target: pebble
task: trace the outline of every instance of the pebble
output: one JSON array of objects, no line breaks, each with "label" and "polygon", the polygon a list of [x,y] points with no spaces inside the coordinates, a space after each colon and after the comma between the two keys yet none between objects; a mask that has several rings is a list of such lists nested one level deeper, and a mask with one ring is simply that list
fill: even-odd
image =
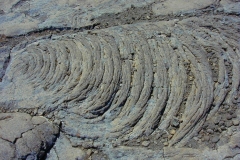
[{"label": "pebble", "polygon": [[162,143],[165,145],[163,146],[168,146],[169,143],[167,142]]},{"label": "pebble", "polygon": [[215,123],[213,124],[218,124],[220,122],[221,118],[220,116],[218,117],[214,117],[213,122]]},{"label": "pebble", "polygon": [[209,134],[213,134],[213,130],[211,129],[207,129],[207,131]]},{"label": "pebble", "polygon": [[221,128],[220,126],[221,130],[226,130],[225,126],[221,126]]},{"label": "pebble", "polygon": [[213,77],[213,81],[216,82],[218,81],[217,77]]},{"label": "pebble", "polygon": [[216,127],[213,123],[209,123],[207,127],[208,129],[215,130],[216,128]]},{"label": "pebble", "polygon": [[220,129],[219,127],[218,130],[221,134],[222,130],[221,127]]},{"label": "pebble", "polygon": [[95,26],[94,29],[99,29],[100,27],[99,26]]},{"label": "pebble", "polygon": [[229,113],[226,117],[227,120],[231,120],[232,118],[232,117]]},{"label": "pebble", "polygon": [[197,137],[193,137],[194,140],[197,141],[200,139]]},{"label": "pebble", "polygon": [[173,136],[174,135],[168,135],[168,139],[171,139]]},{"label": "pebble", "polygon": [[231,116],[233,117],[231,118],[237,118],[237,114],[235,113],[234,112]]},{"label": "pebble", "polygon": [[238,126],[239,124],[239,120],[235,119],[233,120],[232,121],[232,122],[234,126]]},{"label": "pebble", "polygon": [[170,134],[174,135],[176,132],[173,128],[171,131],[170,129]]},{"label": "pebble", "polygon": [[171,125],[175,127],[178,127],[180,123],[178,119],[174,119],[171,121]]},{"label": "pebble", "polygon": [[27,160],[32,160],[36,158],[34,155],[28,155],[26,159]]},{"label": "pebble", "polygon": [[233,123],[232,121],[228,121],[226,122],[225,123],[226,128],[227,127],[231,127]]},{"label": "pebble", "polygon": [[203,138],[203,141],[209,141],[210,137],[207,135],[206,134]]},{"label": "pebble", "polygon": [[232,135],[232,131],[229,127],[227,134],[230,136]]},{"label": "pebble", "polygon": [[219,137],[217,136],[213,136],[211,140],[213,143],[217,143],[219,141]]},{"label": "pebble", "polygon": [[89,155],[90,156],[92,152],[92,150],[90,149],[87,150],[87,155]]},{"label": "pebble", "polygon": [[224,123],[224,121],[220,121],[219,124],[219,126],[222,126]]},{"label": "pebble", "polygon": [[150,142],[151,141],[144,141],[143,140],[142,145],[146,147],[149,146]]}]

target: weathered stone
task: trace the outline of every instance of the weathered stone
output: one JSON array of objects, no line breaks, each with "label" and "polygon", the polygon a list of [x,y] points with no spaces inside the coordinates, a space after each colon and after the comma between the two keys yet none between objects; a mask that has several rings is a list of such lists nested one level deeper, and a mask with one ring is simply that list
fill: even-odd
[{"label": "weathered stone", "polygon": [[61,134],[56,143],[53,147],[53,148],[47,156],[47,160],[55,160],[57,156],[59,160],[74,159],[86,159],[87,155],[81,148],[73,147],[72,146],[68,139],[63,135]]},{"label": "weathered stone", "polygon": [[207,135],[205,136],[204,136],[202,140],[205,141],[209,141],[210,137]]},{"label": "weathered stone", "polygon": [[229,121],[226,121],[225,124],[226,127],[231,127],[233,123],[230,119]]},{"label": "weathered stone", "polygon": [[14,150],[15,152],[15,146],[9,142],[0,138],[0,158],[4,160],[7,160],[14,159],[15,155]]},{"label": "weathered stone", "polygon": [[207,131],[209,134],[213,134],[214,131],[211,129],[207,129]]},{"label": "weathered stone", "polygon": [[233,119],[232,122],[234,126],[238,126],[239,124],[239,120],[237,119]]},{"label": "weathered stone", "polygon": [[170,129],[170,134],[173,135],[176,133],[176,130],[172,129],[171,131]]},{"label": "weathered stone", "polygon": [[57,137],[56,136],[58,133],[58,128],[54,126],[43,117],[32,117],[28,114],[22,113],[0,113],[0,140],[5,139],[2,144],[6,147],[0,147],[0,158],[6,157],[6,159],[12,159],[8,157],[11,157],[29,159],[32,157],[36,157],[40,158],[46,154],[47,150],[51,148],[53,144]]},{"label": "weathered stone", "polygon": [[153,12],[158,15],[173,14],[178,14],[178,13],[182,14],[190,12],[194,12],[194,10],[204,8],[214,3],[214,0],[208,0],[196,1],[180,0],[177,5],[172,1],[160,1],[153,6]]},{"label": "weathered stone", "polygon": [[151,141],[144,141],[143,140],[142,145],[146,147],[149,146],[150,142]]},{"label": "weathered stone", "polygon": [[217,143],[219,140],[219,136],[213,136],[211,139],[211,140],[213,143]]}]

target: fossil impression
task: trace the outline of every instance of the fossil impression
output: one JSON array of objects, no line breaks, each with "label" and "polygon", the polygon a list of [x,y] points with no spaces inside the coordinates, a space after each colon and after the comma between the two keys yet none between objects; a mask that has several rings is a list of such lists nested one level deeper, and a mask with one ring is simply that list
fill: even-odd
[{"label": "fossil impression", "polygon": [[34,110],[37,115],[44,115],[54,120],[62,121],[62,131],[82,141],[106,142],[108,144],[133,140],[143,136],[148,136],[160,131],[169,132],[169,128],[172,118],[177,119],[180,123],[174,135],[169,141],[169,145],[184,146],[201,128],[206,119],[212,118],[222,103],[233,104],[238,100],[240,76],[240,55],[237,47],[239,36],[236,32],[237,26],[233,24],[231,30],[226,29],[217,22],[213,25],[208,22],[193,17],[179,22],[175,21],[152,23],[144,23],[114,27],[106,29],[67,35],[52,37],[52,39],[41,39],[22,47],[15,48],[11,54],[11,61],[0,87],[1,104],[5,110]]}]

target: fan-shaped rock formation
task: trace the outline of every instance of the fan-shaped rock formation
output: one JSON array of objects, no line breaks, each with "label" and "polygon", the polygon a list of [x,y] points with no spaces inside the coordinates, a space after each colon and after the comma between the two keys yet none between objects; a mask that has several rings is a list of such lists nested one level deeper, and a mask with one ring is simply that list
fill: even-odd
[{"label": "fan-shaped rock formation", "polygon": [[[239,132],[239,121],[238,117],[240,97],[240,84],[239,21],[238,17],[222,15],[212,15],[201,18],[192,17],[181,20],[177,19],[157,22],[144,22],[86,31],[61,35],[52,35],[47,38],[39,38],[29,42],[22,42],[12,49],[9,57],[3,59],[1,73],[3,77],[0,82],[0,107],[1,114],[9,116],[27,113],[29,123],[20,129],[20,135],[16,133],[11,139],[5,137],[7,129],[4,120],[5,129],[1,128],[2,119],[0,114],[0,141],[7,143],[6,147],[13,149],[18,147],[18,141],[22,145],[26,143],[27,148],[21,147],[15,153],[9,152],[6,156],[13,158],[25,158],[33,153],[41,159],[41,151],[45,155],[49,152],[48,158],[53,159],[58,158],[58,152],[62,152],[66,146],[62,159],[77,156],[84,158],[96,155],[116,159],[140,158],[144,159],[179,158],[186,156],[202,159],[211,157],[207,148],[201,149],[206,155],[201,155],[201,151],[196,149],[199,141],[209,141],[209,148],[219,149],[213,152],[213,157],[224,158],[233,157],[239,153],[240,143],[238,139],[239,134],[235,134],[230,138],[224,140],[222,132],[231,126],[237,126],[234,131]],[[61,128],[61,136],[55,147],[49,151],[59,133],[55,126],[45,120],[43,124],[48,124],[47,130],[43,132],[46,136],[41,137],[36,130],[42,124],[33,125],[31,117],[36,115],[46,117]],[[92,148],[99,149],[102,153],[85,151]],[[46,144],[51,143],[43,152],[40,143]],[[32,139],[25,137],[39,137],[34,144]],[[156,5],[155,12],[163,5]],[[189,146],[195,149],[181,148]],[[204,136],[198,137],[199,132]],[[68,151],[76,154],[69,154]],[[223,114],[219,115],[224,110]]]},{"label": "fan-shaped rock formation", "polygon": [[[115,27],[103,30],[61,36],[46,40],[40,40],[28,45],[23,49],[16,50],[12,53],[12,60],[1,85],[1,103],[7,106],[12,105],[11,109],[38,108],[38,113],[51,114],[57,119],[64,121],[63,130],[67,134],[83,139],[107,141],[112,141],[116,138],[120,141],[132,140],[144,136],[148,136],[160,130],[168,132],[171,121],[174,117],[180,122],[179,126],[170,141],[170,145],[182,146],[199,131],[207,116],[212,116],[223,102],[231,103],[238,99],[238,90],[240,78],[239,53],[237,46],[239,37],[220,27],[216,28],[199,19],[191,18],[179,23],[174,21],[168,22],[141,24]],[[12,104],[16,104],[13,108]]]}]

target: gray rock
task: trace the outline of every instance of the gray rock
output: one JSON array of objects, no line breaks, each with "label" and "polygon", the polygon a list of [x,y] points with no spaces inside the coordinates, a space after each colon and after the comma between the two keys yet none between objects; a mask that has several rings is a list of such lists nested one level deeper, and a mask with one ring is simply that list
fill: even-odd
[{"label": "gray rock", "polygon": [[213,134],[214,131],[211,129],[207,129],[207,131],[209,134]]},{"label": "gray rock", "polygon": [[211,139],[211,140],[213,143],[217,143],[219,140],[219,136],[213,136]]},{"label": "gray rock", "polygon": [[238,126],[239,124],[239,120],[237,119],[233,119],[232,122],[234,126]]},{"label": "gray rock", "polygon": [[213,117],[213,120],[214,124],[218,124],[220,122],[221,118],[220,116],[216,116],[218,117]]},{"label": "gray rock", "polygon": [[175,127],[178,127],[180,123],[178,119],[174,118],[173,118],[171,122],[171,125]]},{"label": "gray rock", "polygon": [[22,133],[24,133],[34,128],[34,126],[31,121],[31,117],[29,114],[21,113],[12,114],[4,113],[0,113],[0,137],[7,140],[11,142],[14,142],[16,139],[21,137],[22,135]]},{"label": "gray rock", "polygon": [[233,121],[229,120],[230,121],[226,121],[225,124],[226,127],[231,127],[233,125]]},{"label": "gray rock", "polygon": [[142,145],[146,147],[149,146],[150,142],[151,141],[144,141],[143,140]]},{"label": "gray rock", "polygon": [[231,120],[232,118],[232,117],[229,113],[226,117],[227,120]]},{"label": "gray rock", "polygon": [[210,137],[207,135],[205,135],[202,140],[205,141],[209,141]]},{"label": "gray rock", "polygon": [[11,143],[7,141],[0,138],[0,159],[6,160],[10,160],[14,158],[15,156],[15,152],[14,154],[15,148],[15,146]]},{"label": "gray rock", "polygon": [[3,159],[12,159],[10,157],[15,157],[21,159],[21,158],[25,159],[33,159],[40,158],[46,154],[46,151],[52,147],[57,135],[59,131],[58,127],[54,126],[43,117],[38,117],[32,118],[29,114],[21,113],[0,113],[0,141],[2,141],[0,144],[5,146],[0,147],[0,157],[7,157]]},{"label": "gray rock", "polygon": [[229,141],[229,137],[228,136],[225,136],[221,137],[219,141],[217,143],[218,146],[221,146],[226,145]]},{"label": "gray rock", "polygon": [[47,156],[47,160],[55,160],[57,156],[59,160],[69,160],[73,159],[73,160],[77,159],[82,160],[86,159],[87,155],[81,148],[73,147],[72,146],[70,142],[64,135],[60,134],[60,136],[57,141],[53,148]]}]

